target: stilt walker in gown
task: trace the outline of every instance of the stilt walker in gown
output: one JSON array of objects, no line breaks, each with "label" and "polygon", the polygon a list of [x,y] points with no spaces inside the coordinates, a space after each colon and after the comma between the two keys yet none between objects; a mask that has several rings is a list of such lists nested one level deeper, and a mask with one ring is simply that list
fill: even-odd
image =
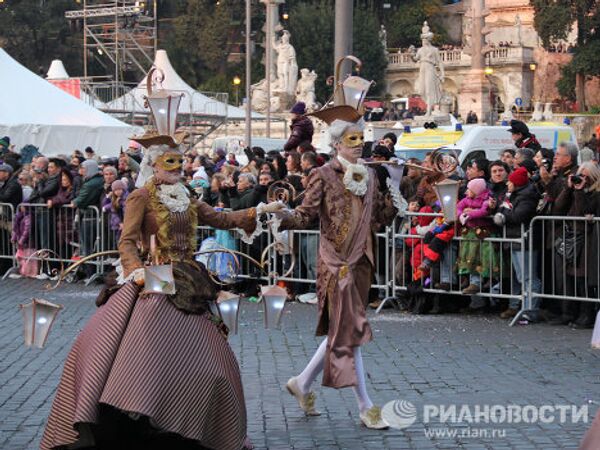
[{"label": "stilt walker in gown", "polygon": [[330,143],[337,154],[330,163],[311,171],[302,204],[291,211],[279,211],[275,220],[281,229],[304,229],[316,218],[320,218],[320,241],[317,276],[318,314],[317,336],[326,336],[303,372],[287,381],[286,389],[297,399],[302,410],[309,416],[320,415],[315,406],[315,396],[310,386],[323,370],[323,386],[338,388],[352,387],[357,399],[361,420],[368,428],[379,429],[387,428],[388,424],[382,419],[380,407],[374,406],[367,392],[361,350],[361,346],[372,340],[372,332],[365,312],[375,261],[376,233],[383,227],[391,224],[398,213],[405,208],[398,190],[388,182],[389,189],[380,189],[375,171],[357,162],[362,153],[364,123],[359,112],[349,105],[331,107],[313,114],[329,124]]},{"label": "stilt walker in gown", "polygon": [[[239,450],[250,445],[246,435],[246,410],[239,368],[234,354],[227,341],[227,331],[222,322],[210,313],[209,302],[216,299],[217,293],[205,268],[193,259],[197,249],[196,226],[207,225],[221,229],[239,229],[247,233],[256,232],[259,214],[276,211],[278,204],[227,213],[216,211],[206,203],[194,199],[181,181],[183,154],[172,137],[167,144],[149,144],[148,140],[139,140],[147,146],[138,181],[141,186],[130,194],[125,207],[124,226],[119,245],[124,282],[96,311],[77,338],[67,358],[41,443],[42,450],[81,448],[106,449],[174,449],[178,448],[228,450]],[[150,258],[158,264],[172,264],[175,292],[171,294],[144,292],[145,262]],[[156,241],[150,256],[151,241]]]}]

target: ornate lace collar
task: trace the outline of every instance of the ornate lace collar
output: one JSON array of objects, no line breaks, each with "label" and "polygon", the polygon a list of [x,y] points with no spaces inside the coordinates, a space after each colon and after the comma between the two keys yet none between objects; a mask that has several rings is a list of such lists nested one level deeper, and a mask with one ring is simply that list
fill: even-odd
[{"label": "ornate lace collar", "polygon": [[185,212],[189,208],[190,202],[189,193],[182,183],[177,183],[172,185],[162,184],[157,187],[157,194],[159,201],[165,205],[170,212]]},{"label": "ornate lace collar", "polygon": [[359,196],[364,196],[367,192],[369,177],[368,169],[363,164],[353,164],[338,155],[337,158],[344,169],[344,173],[343,182],[347,190],[353,194]]}]

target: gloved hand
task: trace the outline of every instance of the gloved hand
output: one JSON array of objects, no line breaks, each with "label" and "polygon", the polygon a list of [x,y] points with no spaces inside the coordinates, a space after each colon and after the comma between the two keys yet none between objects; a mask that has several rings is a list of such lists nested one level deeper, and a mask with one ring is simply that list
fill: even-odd
[{"label": "gloved hand", "polygon": [[463,225],[465,225],[469,218],[467,213],[462,213],[459,218],[460,223]]},{"label": "gloved hand", "polygon": [[496,225],[498,226],[502,226],[504,225],[506,221],[506,217],[501,213],[496,213],[494,216],[493,220]]},{"label": "gloved hand", "polygon": [[273,202],[271,202],[267,204],[262,203],[257,206],[256,209],[257,214],[260,215],[268,213],[276,213],[280,211],[285,208],[285,204],[281,202],[277,201]]}]

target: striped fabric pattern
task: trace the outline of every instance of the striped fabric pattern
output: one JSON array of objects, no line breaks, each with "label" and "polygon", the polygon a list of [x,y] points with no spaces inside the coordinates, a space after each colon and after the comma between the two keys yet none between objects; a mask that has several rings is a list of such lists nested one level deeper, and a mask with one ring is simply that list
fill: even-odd
[{"label": "striped fabric pattern", "polygon": [[187,438],[197,440],[202,446],[219,450],[238,450],[243,447],[246,434],[246,412],[239,368],[234,354],[227,342],[205,315],[187,314],[177,309],[162,295],[150,295],[137,298],[139,290],[132,282],[121,289],[103,306],[96,312],[77,339],[67,360],[41,445],[43,450],[75,442],[79,438],[73,428],[74,423],[97,423],[97,405],[103,402],[124,411],[148,416],[152,424],[162,430],[175,433]]}]

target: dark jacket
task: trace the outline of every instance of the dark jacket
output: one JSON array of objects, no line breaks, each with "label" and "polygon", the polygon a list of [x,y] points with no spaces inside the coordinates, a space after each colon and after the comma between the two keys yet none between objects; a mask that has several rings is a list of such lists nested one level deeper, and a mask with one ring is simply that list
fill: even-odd
[{"label": "dark jacket", "polygon": [[258,202],[258,193],[253,186],[240,193],[235,189],[231,189],[229,193],[230,208],[235,211],[252,207],[257,206]]},{"label": "dark jacket", "polygon": [[35,186],[29,198],[29,203],[46,203],[48,199],[49,199],[56,195],[59,189],[61,176],[59,172],[58,174],[49,177],[45,180],[39,181]]},{"label": "dark jacket", "polygon": [[556,175],[552,179],[545,187],[544,203],[547,205],[544,211],[545,212],[550,215],[564,215],[567,211],[567,205],[563,203],[557,205],[556,201],[560,195],[567,187],[567,181],[570,175],[576,174],[578,168],[574,165],[568,167]]},{"label": "dark jacket", "polygon": [[515,144],[517,148],[528,148],[534,150],[534,152],[536,152],[542,148],[535,135],[531,134],[530,134],[516,141]]},{"label": "dark jacket", "polygon": [[505,218],[506,231],[508,237],[521,237],[521,224],[524,224],[527,229],[532,219],[536,214],[539,198],[539,194],[533,184],[529,183],[528,184],[515,190],[511,193],[509,198],[512,208],[501,207],[499,212],[503,214]]},{"label": "dark jacket", "polygon": [[21,186],[18,182],[16,174],[13,174],[0,188],[0,203],[10,203],[16,208],[18,204],[22,202],[23,196],[23,191]]},{"label": "dark jacket", "polygon": [[310,118],[303,116],[293,119],[290,126],[291,134],[284,146],[284,151],[290,151],[295,150],[300,143],[307,141],[311,143],[314,131],[314,127]]},{"label": "dark jacket", "polygon": [[77,196],[73,201],[76,206],[81,209],[93,206],[100,207],[100,200],[104,191],[104,180],[101,174],[97,174],[86,180],[85,179]]}]

